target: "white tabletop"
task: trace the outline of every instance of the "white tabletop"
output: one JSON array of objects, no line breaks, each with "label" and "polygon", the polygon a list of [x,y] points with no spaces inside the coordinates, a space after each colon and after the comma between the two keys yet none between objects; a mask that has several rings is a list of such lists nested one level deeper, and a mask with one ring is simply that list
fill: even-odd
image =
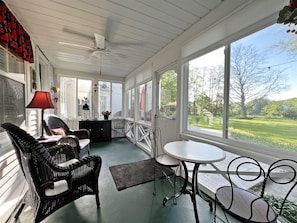
[{"label": "white tabletop", "polygon": [[205,143],[190,141],[176,141],[168,143],[164,146],[164,152],[173,157],[184,161],[195,163],[210,163],[220,161],[224,159],[225,159],[225,153],[223,150],[216,146]]}]

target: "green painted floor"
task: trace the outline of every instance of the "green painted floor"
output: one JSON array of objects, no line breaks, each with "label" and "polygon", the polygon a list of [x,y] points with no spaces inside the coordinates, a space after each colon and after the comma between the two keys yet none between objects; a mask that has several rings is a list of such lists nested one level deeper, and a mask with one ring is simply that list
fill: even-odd
[{"label": "green painted floor", "polygon": [[[99,180],[101,208],[96,207],[95,197],[90,195],[81,198],[70,204],[60,209],[43,221],[50,223],[83,223],[93,223],[97,222],[104,223],[174,223],[195,222],[192,203],[189,195],[183,195],[177,199],[177,204],[173,205],[173,201],[169,201],[166,206],[162,205],[163,197],[173,192],[173,189],[168,181],[157,181],[157,195],[153,196],[153,182],[147,183],[120,191],[117,190],[108,167],[111,166],[150,158],[147,154],[136,146],[132,144],[125,138],[120,138],[110,142],[94,143],[91,147],[91,154],[101,155],[103,162]],[[213,214],[209,209],[208,204],[197,196],[198,200],[199,219],[201,223],[208,223],[213,222]],[[30,209],[28,208],[23,211],[18,222],[32,222],[32,217]]]}]

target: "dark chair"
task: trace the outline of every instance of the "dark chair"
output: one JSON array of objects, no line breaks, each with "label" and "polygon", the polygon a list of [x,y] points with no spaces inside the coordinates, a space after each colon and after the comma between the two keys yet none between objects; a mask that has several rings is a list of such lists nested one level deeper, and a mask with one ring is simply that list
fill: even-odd
[{"label": "dark chair", "polygon": [[85,195],[95,195],[96,203],[98,207],[100,206],[99,195],[98,180],[102,162],[100,156],[87,156],[80,160],[76,159],[75,151],[69,144],[62,144],[50,147],[46,147],[22,129],[10,123],[3,123],[1,126],[8,134],[14,147],[20,166],[28,185],[28,190],[22,200],[22,204],[15,217],[17,219],[25,205],[30,206],[34,213],[34,222],[39,222],[63,206]]},{"label": "dark chair", "polygon": [[[278,219],[290,217],[291,213],[287,215],[285,208],[290,202],[293,203],[291,196],[297,183],[297,170],[296,172],[297,163],[295,160],[287,159],[281,159],[274,162],[268,167],[267,171],[264,171],[264,169],[259,162],[252,158],[248,157],[237,157],[230,162],[227,168],[227,174],[230,184],[229,186],[224,186],[217,189],[215,196],[215,206],[214,221],[215,223],[217,218],[224,222],[222,218],[217,215],[217,204],[223,209],[225,220],[229,222],[227,213],[242,222],[261,223],[274,223],[278,222]],[[235,185],[240,181],[244,181],[246,185],[252,182],[256,182],[256,185],[249,189],[244,189]]]},{"label": "dark chair", "polygon": [[86,129],[73,130],[69,128],[67,124],[59,117],[58,116],[50,115],[47,119],[47,124],[46,122],[43,124],[45,128],[47,134],[56,134],[55,130],[63,128],[62,129],[66,136],[74,136],[73,139],[74,140],[64,139],[64,143],[70,143],[77,144],[80,149],[79,157],[81,158],[86,154],[90,155],[90,134],[88,130]]},{"label": "dark chair", "polygon": [[[162,149],[163,147],[161,139],[161,133],[160,129],[156,129],[156,132],[150,131],[150,135],[151,143],[153,151],[153,155],[155,160],[154,173],[154,189],[153,194],[156,195],[156,182],[157,178],[158,178],[156,173],[157,167],[163,167],[162,171],[162,175],[161,179],[165,179],[169,181],[172,184],[173,188],[173,194],[165,197],[163,201],[163,205],[165,205],[168,200],[173,199],[175,205],[176,203],[176,171],[179,169],[181,161],[170,156],[164,153]],[[173,183],[171,180],[171,176],[173,176]]]}]

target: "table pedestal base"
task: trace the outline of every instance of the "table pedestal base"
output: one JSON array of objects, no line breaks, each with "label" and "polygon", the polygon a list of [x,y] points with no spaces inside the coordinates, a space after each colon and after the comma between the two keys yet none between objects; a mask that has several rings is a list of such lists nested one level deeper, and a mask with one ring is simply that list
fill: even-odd
[{"label": "table pedestal base", "polygon": [[182,161],[182,163],[185,173],[185,178],[184,183],[180,191],[174,195],[170,196],[166,196],[163,200],[164,207],[169,200],[178,198],[180,195],[185,194],[189,194],[191,198],[193,205],[194,212],[196,223],[199,223],[199,218],[198,214],[196,196],[197,194],[204,200],[209,203],[209,206],[211,211],[213,210],[212,201],[204,196],[202,194],[198,186],[198,172],[200,164],[196,162],[193,171],[192,180],[192,184],[191,190],[187,189],[188,183],[188,171],[186,165],[184,161]]}]

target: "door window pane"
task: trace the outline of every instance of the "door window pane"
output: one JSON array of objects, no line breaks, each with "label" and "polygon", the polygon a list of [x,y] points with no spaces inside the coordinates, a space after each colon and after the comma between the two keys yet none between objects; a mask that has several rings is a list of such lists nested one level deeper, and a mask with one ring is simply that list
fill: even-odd
[{"label": "door window pane", "polygon": [[[77,94],[78,108],[78,116],[84,118],[82,119],[87,119],[91,118],[92,104],[92,82],[93,81],[89,80],[78,79],[77,82],[78,90]],[[89,110],[86,109],[89,108]],[[84,105],[84,110],[83,108]]]},{"label": "door window pane", "polygon": [[77,113],[78,109],[77,108],[77,99],[76,95],[77,89],[77,85],[76,78],[62,77],[60,79],[60,113],[62,117],[69,118],[77,118]]},{"label": "door window pane", "polygon": [[177,73],[173,70],[169,70],[161,74],[159,86],[159,93],[160,97],[159,102],[159,115],[163,117],[170,118],[175,118],[176,116],[176,111],[177,91]]}]

